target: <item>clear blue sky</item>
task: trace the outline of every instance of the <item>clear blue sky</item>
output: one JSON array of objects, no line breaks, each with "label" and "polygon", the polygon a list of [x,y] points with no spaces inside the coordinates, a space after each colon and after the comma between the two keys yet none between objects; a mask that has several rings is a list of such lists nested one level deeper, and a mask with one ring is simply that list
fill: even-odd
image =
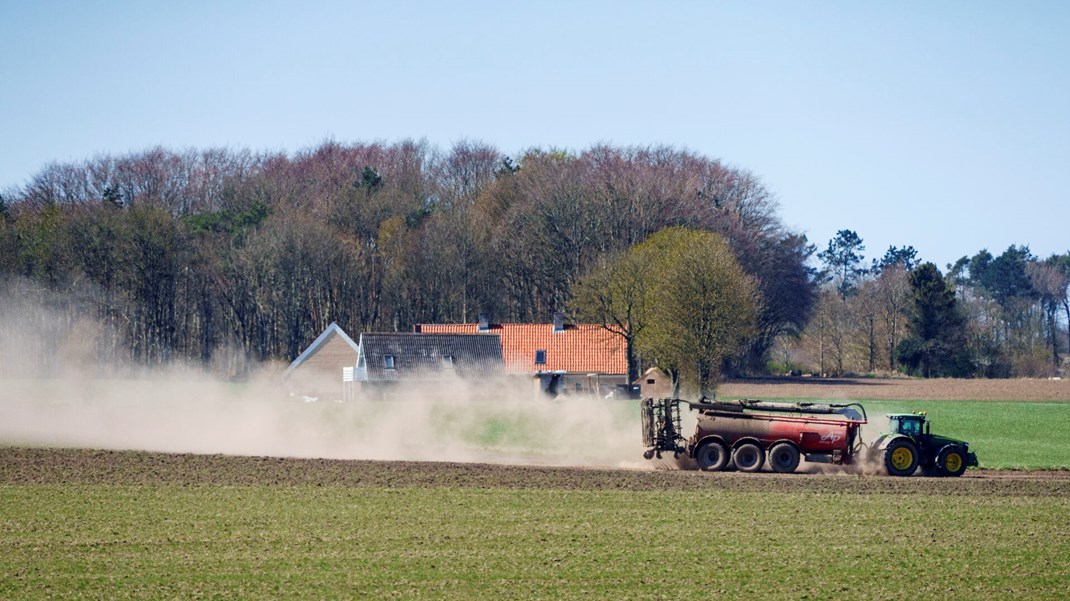
[{"label": "clear blue sky", "polygon": [[510,154],[535,145],[582,149],[600,141],[623,145],[667,144],[687,148],[757,173],[780,200],[782,219],[823,247],[839,228],[855,229],[865,241],[870,258],[889,246],[910,244],[939,266],[986,247],[998,254],[1010,244],[1027,244],[1041,257],[1070,248],[1070,2],[1020,2],[504,2],[109,2],[5,0],[0,5],[0,190],[23,184],[46,162],[80,160],[102,152],[120,154],[157,145],[176,148],[221,146],[293,152],[329,138],[342,142],[423,138],[444,148],[461,139],[483,140]]}]

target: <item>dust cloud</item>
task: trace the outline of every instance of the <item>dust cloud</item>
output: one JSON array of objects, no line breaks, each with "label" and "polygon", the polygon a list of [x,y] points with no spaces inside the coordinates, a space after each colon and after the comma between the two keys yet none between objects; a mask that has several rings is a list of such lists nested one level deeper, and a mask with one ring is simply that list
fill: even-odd
[{"label": "dust cloud", "polygon": [[284,389],[280,365],[264,365],[241,383],[230,382],[201,370],[175,365],[149,371],[126,364],[102,377],[90,351],[75,344],[80,332],[95,330],[82,320],[75,322],[39,303],[14,302],[10,296],[0,303],[0,445],[50,446],[210,454],[349,459],[435,461],[648,468],[643,460],[638,401],[569,397],[555,400],[538,396],[530,379],[522,378],[475,384],[457,379],[391,390],[390,398],[311,402]]},{"label": "dust cloud", "polygon": [[186,369],[121,380],[68,379],[0,381],[0,444],[140,450],[170,452],[352,459],[439,461],[619,467],[644,467],[636,401],[571,398],[556,400],[534,398],[526,386],[521,393],[502,383],[494,398],[475,398],[465,383],[457,381],[432,391],[415,388],[397,392],[389,400],[306,402],[286,396],[273,376],[261,375],[244,384],[222,382]]}]

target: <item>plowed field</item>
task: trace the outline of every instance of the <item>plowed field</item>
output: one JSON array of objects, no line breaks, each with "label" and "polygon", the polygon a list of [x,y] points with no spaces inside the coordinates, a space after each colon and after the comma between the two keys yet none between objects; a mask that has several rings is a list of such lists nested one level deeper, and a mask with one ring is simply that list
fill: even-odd
[{"label": "plowed field", "polygon": [[82,450],[0,448],[0,483],[46,485],[108,485],[343,486],[355,487],[578,490],[790,492],[980,495],[1070,495],[1070,471],[1049,471],[970,470],[961,479],[869,477],[845,474],[754,474],[519,466],[437,462],[394,462],[225,456]]}]

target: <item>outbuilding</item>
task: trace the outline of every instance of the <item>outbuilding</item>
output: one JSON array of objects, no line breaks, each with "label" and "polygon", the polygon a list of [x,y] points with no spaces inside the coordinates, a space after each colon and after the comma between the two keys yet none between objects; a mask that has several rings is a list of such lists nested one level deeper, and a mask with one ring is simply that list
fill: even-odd
[{"label": "outbuilding", "polygon": [[352,368],[356,363],[358,355],[358,344],[336,323],[331,323],[290,365],[283,375],[283,380],[291,395],[300,397],[307,401],[322,400],[341,400],[343,396],[343,373],[345,368]]}]

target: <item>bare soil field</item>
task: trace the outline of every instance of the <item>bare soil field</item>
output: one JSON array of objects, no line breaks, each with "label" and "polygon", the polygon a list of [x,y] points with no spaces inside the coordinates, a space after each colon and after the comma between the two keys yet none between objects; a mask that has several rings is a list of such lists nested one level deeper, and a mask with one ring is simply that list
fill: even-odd
[{"label": "bare soil field", "polygon": [[253,457],[62,449],[0,448],[0,485],[63,485],[290,486],[326,486],[396,488],[588,490],[851,493],[858,494],[898,494],[1070,497],[1070,471],[1031,471],[1027,472],[971,470],[962,478],[901,478],[836,474],[753,474],[493,465],[435,462],[391,462]]},{"label": "bare soil field", "polygon": [[927,379],[891,378],[887,379],[867,378],[819,378],[781,377],[731,380],[722,385],[718,392],[722,398],[788,398],[905,400],[954,400],[1070,402],[1070,380],[1024,379]]}]

